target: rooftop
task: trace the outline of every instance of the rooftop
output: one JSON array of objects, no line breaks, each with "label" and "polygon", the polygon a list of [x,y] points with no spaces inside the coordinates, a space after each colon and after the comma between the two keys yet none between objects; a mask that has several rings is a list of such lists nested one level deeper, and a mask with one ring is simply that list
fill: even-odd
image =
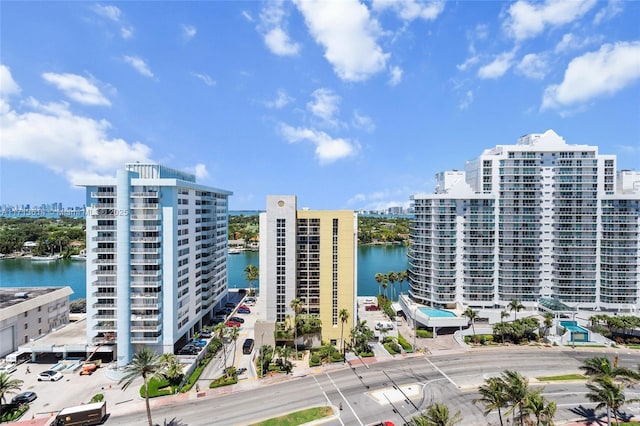
[{"label": "rooftop", "polygon": [[[37,297],[49,294],[69,287],[11,287],[7,288],[0,288],[0,309],[4,309],[36,298]],[[64,297],[62,293],[59,297]],[[73,293],[71,290],[69,294]]]}]

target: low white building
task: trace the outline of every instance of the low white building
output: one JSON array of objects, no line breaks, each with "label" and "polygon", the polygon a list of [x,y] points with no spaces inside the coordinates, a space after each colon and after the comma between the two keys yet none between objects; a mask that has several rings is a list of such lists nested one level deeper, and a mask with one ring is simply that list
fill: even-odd
[{"label": "low white building", "polygon": [[55,329],[69,323],[69,296],[74,293],[70,287],[39,287],[37,288],[0,288],[0,357],[4,357],[17,350],[20,345],[26,344],[47,334]]}]

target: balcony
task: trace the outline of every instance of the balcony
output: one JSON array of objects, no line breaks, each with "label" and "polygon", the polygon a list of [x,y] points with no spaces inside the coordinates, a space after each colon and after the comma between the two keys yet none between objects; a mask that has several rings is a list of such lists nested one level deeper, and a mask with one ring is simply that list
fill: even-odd
[{"label": "balcony", "polygon": [[145,326],[131,325],[130,329],[131,329],[132,332],[159,332],[161,331],[161,327],[160,325],[152,326]]},{"label": "balcony", "polygon": [[130,204],[130,209],[155,209],[159,208],[160,205],[157,203],[134,203]]},{"label": "balcony", "polygon": [[91,198],[114,198],[118,195],[117,194],[116,192],[109,192],[100,191],[96,192],[91,192]]},{"label": "balcony", "polygon": [[161,275],[161,271],[159,270],[152,270],[144,271],[132,270],[131,272],[130,270],[130,275],[134,277],[137,276],[143,276],[160,277]]},{"label": "balcony", "polygon": [[130,338],[130,342],[134,344],[159,344],[161,341],[161,337],[160,335],[154,336],[138,336],[132,335]]},{"label": "balcony", "polygon": [[114,225],[108,225],[110,226],[102,225],[96,225],[91,227],[91,229],[95,231],[114,231],[116,230],[116,226]]},{"label": "balcony", "polygon": [[116,240],[116,236],[101,236],[99,237],[92,237],[92,241],[97,242],[115,242]]}]

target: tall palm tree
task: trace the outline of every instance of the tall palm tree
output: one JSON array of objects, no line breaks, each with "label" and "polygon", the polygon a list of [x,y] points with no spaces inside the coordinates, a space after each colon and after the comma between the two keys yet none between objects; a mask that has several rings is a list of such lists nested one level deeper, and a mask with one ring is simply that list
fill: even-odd
[{"label": "tall palm tree", "polygon": [[544,396],[542,396],[542,389],[538,389],[529,393],[523,406],[523,410],[526,415],[532,414],[536,420],[536,426],[549,426],[553,424],[553,416],[555,415],[556,407],[556,403],[552,401],[548,402]]},{"label": "tall palm tree", "polygon": [[216,324],[213,331],[216,336],[220,341],[222,345],[224,360],[225,372],[225,376],[226,374],[227,358],[227,350],[225,340],[225,338],[227,334],[227,328],[224,323],[219,323],[217,324]]},{"label": "tall palm tree", "polygon": [[375,275],[375,279],[379,286],[379,296],[381,293],[382,283],[385,279],[386,275],[382,273],[376,273]]},{"label": "tall palm tree", "polygon": [[2,372],[0,375],[0,417],[2,413],[1,409],[3,403],[6,403],[6,395],[13,394],[20,392],[23,381],[18,379],[11,379],[10,373]]},{"label": "tall palm tree", "polygon": [[391,271],[386,275],[388,280],[391,285],[391,299],[395,301],[395,283],[397,280],[397,275],[395,272]]},{"label": "tall palm tree", "polygon": [[247,265],[244,270],[245,275],[245,279],[249,282],[249,294],[253,296],[253,292],[252,283],[258,280],[259,278],[259,268],[254,265]]},{"label": "tall palm tree", "polygon": [[425,425],[430,426],[453,426],[462,421],[462,417],[459,411],[452,415],[446,405],[442,403],[434,403],[428,407],[422,415],[426,421]]},{"label": "tall palm tree", "polygon": [[517,314],[520,310],[524,309],[524,306],[520,301],[516,300],[511,300],[511,301],[508,305],[508,309],[511,311],[515,311],[514,321],[515,320],[517,320]]},{"label": "tall palm tree", "polygon": [[617,411],[623,406],[626,401],[623,391],[623,386],[614,382],[612,378],[607,376],[601,376],[596,378],[593,382],[588,382],[586,385],[589,391],[586,395],[587,399],[597,404],[595,409],[600,409],[606,407],[607,411],[607,425],[611,425],[610,413],[613,412],[615,422],[618,423],[617,418]]},{"label": "tall palm tree", "polygon": [[548,312],[544,314],[544,321],[543,323],[545,327],[544,335],[547,336],[549,331],[553,325],[554,316],[552,313]]},{"label": "tall palm tree", "polygon": [[234,345],[233,356],[232,365],[235,365],[235,359],[237,350],[237,341],[239,337],[239,327],[238,327],[233,326],[228,332],[228,336],[231,341],[233,341]]},{"label": "tall palm tree", "polygon": [[529,393],[528,380],[517,371],[509,370],[505,370],[502,374],[501,379],[503,382],[505,387],[505,391],[508,396],[511,406],[505,413],[506,415],[513,414],[513,422],[515,425],[516,419],[516,411],[518,411],[518,416],[520,419],[521,426],[524,426],[523,411],[523,407]]},{"label": "tall palm tree", "polygon": [[179,361],[177,356],[172,353],[164,353],[159,356],[159,360],[162,365],[162,369],[165,371],[165,376],[169,381],[171,385],[175,385],[179,384],[182,378],[183,374],[183,368]]},{"label": "tall palm tree", "polygon": [[350,314],[348,310],[349,309],[344,308],[339,311],[338,316],[341,322],[341,351],[343,355],[343,360],[345,357],[344,332],[344,326],[347,321],[348,321]]},{"label": "tall palm tree", "polygon": [[403,286],[403,282],[407,277],[407,272],[405,271],[401,271],[397,273],[397,278],[398,282],[400,285],[400,294],[402,294]]},{"label": "tall palm tree", "polygon": [[584,374],[593,378],[604,377],[608,377],[614,380],[619,380],[629,385],[637,381],[638,375],[631,369],[624,367],[614,367],[607,356],[602,356],[598,357],[589,358],[583,361],[583,365],[579,367],[584,373]]},{"label": "tall palm tree", "polygon": [[125,374],[119,381],[124,391],[137,378],[142,377],[144,383],[145,401],[148,422],[149,426],[153,426],[149,402],[148,387],[149,380],[153,378],[164,379],[164,369],[159,356],[152,350],[144,346],[142,349],[135,353],[131,362],[124,368]]},{"label": "tall palm tree", "polygon": [[381,284],[381,285],[383,289],[385,299],[389,299],[387,297],[387,288],[389,284],[388,277],[386,274],[383,274],[383,278]]},{"label": "tall palm tree", "polygon": [[478,311],[475,310],[470,307],[463,312],[463,316],[466,316],[469,320],[471,324],[474,337],[476,335],[475,328],[475,322],[479,317]]},{"label": "tall palm tree", "polygon": [[503,425],[502,408],[508,407],[508,396],[505,392],[504,382],[498,377],[491,377],[485,380],[485,384],[479,387],[478,390],[480,397],[472,400],[473,404],[482,403],[486,406],[483,415],[488,416],[492,411],[497,410],[501,426]]},{"label": "tall palm tree", "polygon": [[297,343],[297,319],[298,315],[302,312],[303,307],[303,303],[300,299],[296,298],[290,301],[290,306],[294,313],[294,342],[295,353],[296,357],[296,361],[298,360]]}]

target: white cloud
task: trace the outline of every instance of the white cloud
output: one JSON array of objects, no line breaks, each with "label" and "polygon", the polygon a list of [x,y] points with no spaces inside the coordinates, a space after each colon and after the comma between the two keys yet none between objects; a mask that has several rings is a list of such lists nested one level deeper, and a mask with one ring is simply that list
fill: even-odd
[{"label": "white cloud", "polygon": [[597,4],[597,0],[547,0],[542,3],[530,3],[524,0],[519,0],[511,5],[508,10],[508,17],[502,25],[510,36],[519,41],[534,37],[542,33],[546,27],[555,27],[570,23],[582,17]]},{"label": "white cloud", "polygon": [[185,40],[189,40],[193,38],[196,34],[197,33],[197,29],[195,26],[191,25],[182,25],[182,31],[183,37]]},{"label": "white cloud", "polygon": [[608,4],[600,10],[597,13],[594,18],[594,23],[597,25],[603,22],[611,19],[623,11],[623,2],[620,0],[609,0]]},{"label": "white cloud", "polygon": [[9,68],[6,66],[0,64],[0,99],[4,99],[10,96],[19,94],[21,90],[18,84],[14,81]]},{"label": "white cloud", "polygon": [[411,0],[404,0],[400,1],[390,0],[374,0],[372,6],[373,10],[380,11],[390,9],[394,11],[399,18],[405,21],[412,21],[419,18],[428,21],[434,20],[444,11],[445,5],[445,1],[432,1],[426,2]]},{"label": "white cloud", "polygon": [[339,112],[339,105],[342,98],[329,89],[325,88],[321,88],[314,91],[311,95],[313,100],[307,103],[308,110],[318,117],[322,119],[327,123],[333,125],[337,124],[336,120],[334,116]]},{"label": "white cloud", "polygon": [[216,85],[216,81],[206,74],[192,72],[191,74],[202,81],[208,86],[212,87]]},{"label": "white cloud", "polygon": [[366,194],[362,193],[358,193],[346,201],[346,205],[353,206],[357,209],[376,211],[385,211],[391,207],[396,207],[400,206],[404,208],[410,208],[409,196],[416,193],[419,192],[406,186],[402,186],[394,189],[384,189]]},{"label": "white cloud", "polygon": [[557,53],[564,53],[581,49],[589,45],[598,44],[601,42],[602,38],[601,36],[593,36],[581,38],[571,33],[566,33],[568,34],[564,34],[561,40],[556,46],[554,50]]},{"label": "white cloud", "polygon": [[505,52],[496,56],[494,60],[490,63],[482,67],[478,71],[478,77],[482,79],[495,79],[503,76],[506,72],[512,66],[513,62],[514,52]]},{"label": "white cloud", "polygon": [[373,75],[386,69],[386,64],[391,54],[383,52],[382,48],[378,45],[376,39],[381,32],[378,22],[370,16],[367,6],[356,0],[345,0],[328,2],[323,0],[315,0],[309,1],[293,0],[303,15],[310,32],[318,44],[322,45],[325,49],[325,57],[332,66],[339,78],[348,81],[365,81]]},{"label": "white cloud", "polygon": [[548,71],[548,63],[547,59],[545,55],[532,53],[524,56],[520,62],[516,67],[518,73],[532,79],[543,79],[546,75]]},{"label": "white cloud", "polygon": [[284,89],[278,89],[275,100],[265,102],[265,106],[269,108],[281,109],[282,108],[296,99],[290,97]]},{"label": "white cloud", "polygon": [[195,165],[194,169],[194,173],[197,179],[204,179],[209,177],[209,174],[206,165],[201,163],[199,163]]},{"label": "white cloud", "polygon": [[153,78],[154,76],[153,72],[149,68],[145,61],[139,57],[131,56],[124,56],[125,62],[129,64],[137,71],[142,75],[148,77]]},{"label": "white cloud", "polygon": [[606,95],[612,95],[640,78],[640,42],[621,42],[614,44],[605,44],[597,51],[588,53],[572,60],[565,71],[564,78],[560,84],[548,86],[543,96],[542,109],[567,107],[587,102],[592,99]]},{"label": "white cloud", "polygon": [[365,115],[361,115],[356,109],[353,114],[352,125],[356,128],[362,129],[370,133],[374,131],[376,127],[374,122],[372,118]]},{"label": "white cloud", "polygon": [[469,90],[467,90],[463,98],[458,105],[459,109],[464,110],[468,108],[473,102],[474,98],[473,91]]},{"label": "white cloud", "polygon": [[132,37],[134,32],[133,26],[132,28],[131,26],[127,27],[123,26],[122,28],[121,26],[121,37],[124,39],[128,39]]},{"label": "white cloud", "polygon": [[99,4],[95,4],[93,8],[94,12],[99,15],[108,19],[115,22],[118,22],[121,14],[121,12],[119,8],[115,6],[110,5],[104,6]]},{"label": "white cloud", "polygon": [[388,81],[388,85],[394,86],[398,85],[401,81],[402,79],[403,71],[400,67],[396,66],[392,66],[390,70],[390,77]]},{"label": "white cloud", "polygon": [[90,105],[99,105],[110,106],[111,102],[101,93],[98,87],[84,77],[75,74],[65,73],[61,74],[53,73],[43,73],[42,76],[47,82],[54,85],[69,98],[83,104]]},{"label": "white cloud", "polygon": [[294,56],[298,54],[301,47],[298,43],[292,42],[284,27],[286,26],[286,13],[284,10],[282,0],[272,1],[260,12],[260,23],[257,29],[262,33],[266,45],[272,53],[281,56]]},{"label": "white cloud", "polygon": [[298,128],[282,123],[279,126],[279,131],[288,142],[293,143],[304,141],[309,141],[315,145],[315,156],[320,164],[328,164],[347,157],[356,155],[360,148],[357,142],[341,138],[333,138],[324,132],[308,128]]},{"label": "white cloud", "polygon": [[456,66],[458,70],[463,71],[479,62],[480,58],[476,51],[475,44],[476,40],[485,40],[488,38],[489,30],[487,25],[483,24],[478,24],[472,31],[470,30],[466,32],[466,37],[469,43],[468,48],[469,56],[464,63],[457,65]]},{"label": "white cloud", "polygon": [[246,11],[243,10],[241,13],[244,18],[249,22],[254,22],[254,20],[252,16]]},{"label": "white cloud", "polygon": [[113,170],[123,166],[126,162],[139,161],[149,161],[151,149],[140,142],[130,143],[120,138],[109,136],[110,123],[105,120],[98,120],[73,114],[66,103],[41,104],[36,99],[29,99],[22,104],[23,112],[17,112],[10,107],[0,112],[0,125],[3,130],[3,148],[0,153],[3,159],[28,161],[45,167],[65,176],[72,184],[76,184],[88,176],[107,175],[112,174]]}]

